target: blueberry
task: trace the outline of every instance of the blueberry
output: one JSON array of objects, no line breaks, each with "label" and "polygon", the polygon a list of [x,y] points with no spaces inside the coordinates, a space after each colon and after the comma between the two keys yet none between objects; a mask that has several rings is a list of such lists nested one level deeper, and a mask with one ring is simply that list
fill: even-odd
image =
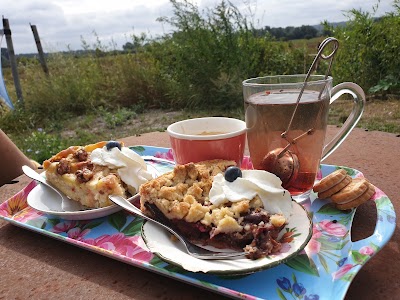
[{"label": "blueberry", "polygon": [[229,167],[228,167],[225,172],[225,180],[231,182],[235,181],[238,177],[242,177],[242,170],[241,172],[240,168],[233,166]]},{"label": "blueberry", "polygon": [[109,151],[113,148],[117,147],[120,151],[121,149],[121,144],[119,142],[115,141],[109,141],[108,143],[107,141],[106,148]]}]

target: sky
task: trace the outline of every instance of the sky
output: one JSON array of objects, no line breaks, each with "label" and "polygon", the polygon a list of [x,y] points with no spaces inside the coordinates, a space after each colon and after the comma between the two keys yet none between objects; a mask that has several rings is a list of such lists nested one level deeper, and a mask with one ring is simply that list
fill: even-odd
[{"label": "sky", "polygon": [[[16,54],[37,52],[36,46],[31,29],[29,24],[36,25],[44,52],[50,52],[82,49],[82,40],[93,46],[98,38],[107,49],[121,49],[124,44],[132,41],[132,34],[139,35],[145,32],[150,38],[170,33],[173,29],[169,25],[155,20],[160,17],[171,17],[173,10],[172,4],[167,0],[0,0],[0,13],[4,18],[8,19],[12,33],[13,46]],[[278,27],[309,25],[316,25],[325,20],[329,22],[337,22],[349,20],[344,14],[353,8],[372,13],[379,0],[326,0],[322,1],[314,0],[230,0],[240,10],[241,14],[250,18],[257,29],[265,26]],[[378,17],[394,10],[393,0],[380,0],[375,16]],[[223,0],[192,0],[201,11],[207,8],[212,8]],[[5,37],[1,41],[1,46],[6,47]]]}]

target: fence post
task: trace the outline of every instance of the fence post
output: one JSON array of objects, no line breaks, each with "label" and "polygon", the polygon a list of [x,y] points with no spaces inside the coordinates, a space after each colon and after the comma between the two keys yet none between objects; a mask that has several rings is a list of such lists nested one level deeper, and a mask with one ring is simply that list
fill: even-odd
[{"label": "fence post", "polygon": [[15,87],[18,101],[23,107],[24,104],[21,86],[20,84],[17,66],[14,50],[11,36],[11,32],[8,20],[3,17],[3,29],[6,40],[9,58]]},{"label": "fence post", "polygon": [[39,60],[43,69],[44,73],[47,75],[49,75],[49,71],[47,66],[44,54],[39,36],[36,25],[32,25],[30,24],[32,32],[33,32],[34,38],[37,48],[39,56]]}]

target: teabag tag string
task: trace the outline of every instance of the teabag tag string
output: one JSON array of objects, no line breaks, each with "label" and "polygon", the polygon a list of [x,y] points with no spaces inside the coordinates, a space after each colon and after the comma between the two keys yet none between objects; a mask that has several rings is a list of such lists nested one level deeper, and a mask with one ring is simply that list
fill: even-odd
[{"label": "teabag tag string", "polygon": [[[288,149],[293,145],[296,144],[297,141],[305,136],[314,134],[314,126],[302,134],[293,139],[289,139],[288,135],[302,96],[307,85],[307,82],[312,72],[316,70],[320,59],[329,60],[329,65],[324,79],[326,80],[330,72],[332,65],[334,56],[339,46],[338,40],[332,37],[328,37],[318,47],[318,52],[311,65],[306,75],[303,86],[299,93],[294,110],[287,128],[281,135],[288,143],[286,147],[275,149],[266,154],[263,160],[262,165],[264,169],[273,173],[281,179],[284,186],[288,186],[288,184],[296,179],[300,166],[297,155]],[[324,55],[323,53],[328,44],[333,44],[333,51],[328,55]],[[322,105],[316,117],[316,123],[320,115],[322,109]],[[319,100],[325,88],[322,88],[318,98]]]}]

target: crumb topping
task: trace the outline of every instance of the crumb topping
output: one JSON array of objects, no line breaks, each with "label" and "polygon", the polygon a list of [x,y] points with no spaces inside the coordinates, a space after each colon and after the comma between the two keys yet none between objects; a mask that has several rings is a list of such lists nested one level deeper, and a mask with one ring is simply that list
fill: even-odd
[{"label": "crumb topping", "polygon": [[[147,203],[155,205],[162,213],[166,217],[171,220],[177,219],[192,223],[198,222],[205,226],[213,228],[213,234],[239,232],[243,230],[245,221],[242,216],[248,214],[258,208],[263,208],[263,203],[257,195],[252,199],[244,199],[240,201],[217,206],[212,204],[209,200],[209,192],[212,186],[214,176],[225,171],[230,166],[234,166],[235,162],[231,161],[213,160],[211,161],[181,165],[177,165],[172,172],[167,173],[142,185],[140,189],[141,201],[141,210],[145,213],[152,215],[145,205]],[[286,222],[285,218],[281,215],[272,215],[271,220],[273,226],[280,227]]]}]

